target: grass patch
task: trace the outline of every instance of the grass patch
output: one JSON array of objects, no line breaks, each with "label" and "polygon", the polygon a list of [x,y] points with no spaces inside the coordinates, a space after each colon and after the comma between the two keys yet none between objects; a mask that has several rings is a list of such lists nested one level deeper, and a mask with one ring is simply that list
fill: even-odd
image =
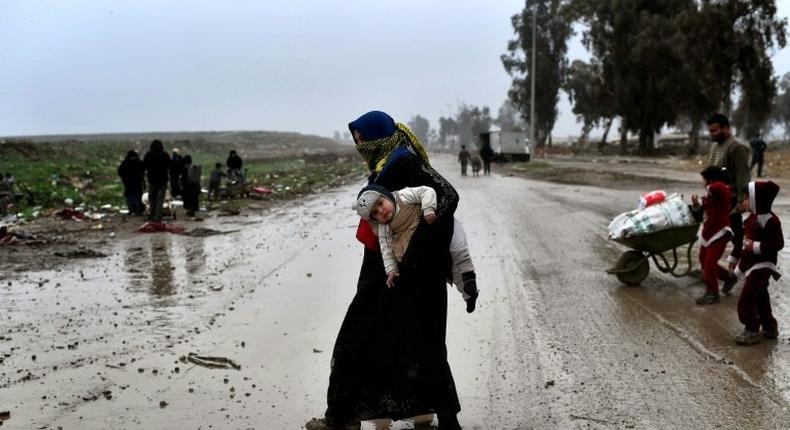
[{"label": "grass patch", "polygon": [[[23,196],[17,203],[16,211],[30,217],[43,210],[62,207],[66,199],[71,199],[75,205],[97,207],[107,204],[124,206],[123,187],[116,170],[128,150],[135,149],[142,156],[147,148],[143,143],[97,142],[6,142],[0,145],[0,172],[14,174],[18,187],[16,192]],[[297,149],[289,154],[278,153],[278,159],[270,159],[249,157],[243,166],[248,170],[248,182],[273,189],[272,198],[288,198],[313,192],[316,188],[334,183],[340,178],[356,172],[362,173],[366,170],[357,155],[341,151],[299,156]],[[224,166],[230,146],[223,144],[191,144],[182,142],[180,146],[182,155],[191,155],[195,163],[203,166],[203,187],[207,187],[209,175],[217,161]],[[241,155],[245,157],[245,147],[237,148]],[[177,145],[165,145],[169,149]]]}]

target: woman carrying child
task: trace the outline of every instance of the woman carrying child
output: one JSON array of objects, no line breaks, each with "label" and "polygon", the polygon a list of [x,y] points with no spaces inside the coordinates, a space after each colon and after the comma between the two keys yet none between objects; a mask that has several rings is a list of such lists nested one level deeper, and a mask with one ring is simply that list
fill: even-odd
[{"label": "woman carrying child", "polygon": [[355,297],[349,307],[336,341],[333,353],[325,417],[307,422],[307,429],[358,429],[360,421],[377,418],[399,419],[426,414],[437,413],[440,429],[461,429],[456,417],[460,406],[452,374],[447,360],[446,335],[447,311],[447,281],[451,262],[449,250],[454,224],[453,215],[458,203],[458,194],[452,186],[430,166],[426,153],[409,129],[382,112],[373,111],[348,124],[358,149],[371,171],[370,181],[388,190],[395,191],[408,187],[430,186],[437,194],[436,219],[431,225],[421,220],[413,234],[399,266],[400,271],[395,289],[387,287],[387,275],[377,241],[368,224],[361,224],[357,235],[365,245],[363,260]]}]

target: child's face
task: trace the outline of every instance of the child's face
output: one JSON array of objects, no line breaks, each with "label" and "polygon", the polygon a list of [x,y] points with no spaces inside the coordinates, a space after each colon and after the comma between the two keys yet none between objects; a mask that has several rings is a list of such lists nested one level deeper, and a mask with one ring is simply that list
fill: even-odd
[{"label": "child's face", "polygon": [[750,202],[748,194],[745,194],[742,200],[738,203],[737,208],[739,212],[744,213],[742,212],[747,212],[751,210],[750,206]]},{"label": "child's face", "polygon": [[371,211],[371,218],[377,222],[381,224],[386,224],[390,222],[394,214],[394,204],[388,199],[384,197],[380,197],[376,202],[373,207]]}]

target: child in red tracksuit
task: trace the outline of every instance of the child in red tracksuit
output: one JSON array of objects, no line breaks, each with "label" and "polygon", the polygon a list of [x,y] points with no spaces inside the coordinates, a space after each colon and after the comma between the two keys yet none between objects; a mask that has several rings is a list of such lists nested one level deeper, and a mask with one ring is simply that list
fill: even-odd
[{"label": "child in red tracksuit", "polygon": [[751,212],[744,224],[745,237],[742,253],[735,273],[746,279],[738,303],[738,318],[745,326],[743,332],[734,338],[737,344],[750,345],[759,342],[761,338],[759,331],[762,326],[762,339],[776,339],[778,335],[778,324],[772,313],[768,288],[770,277],[777,281],[781,275],[776,265],[778,252],[784,244],[780,220],[771,210],[772,203],[779,191],[779,186],[771,181],[757,181],[749,183],[747,196],[739,204],[739,210]]},{"label": "child in red tracksuit", "polygon": [[719,289],[719,280],[725,281],[722,289],[726,294],[737,281],[737,277],[722,267],[718,263],[733,233],[730,227],[729,216],[731,205],[731,191],[726,184],[727,180],[726,170],[711,166],[700,172],[708,193],[700,200],[697,195],[692,195],[692,210],[697,213],[704,212],[704,220],[699,236],[700,243],[699,258],[706,290],[704,294],[696,299],[696,304],[705,305],[720,302]]}]

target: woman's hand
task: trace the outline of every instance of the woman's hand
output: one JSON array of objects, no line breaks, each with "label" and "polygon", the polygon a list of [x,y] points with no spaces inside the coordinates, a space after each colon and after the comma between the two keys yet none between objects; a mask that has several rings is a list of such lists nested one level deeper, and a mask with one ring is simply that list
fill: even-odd
[{"label": "woman's hand", "polygon": [[433,212],[431,212],[426,214],[425,213],[424,217],[427,224],[431,224],[435,222],[437,217],[435,213]]},{"label": "woman's hand", "polygon": [[388,288],[394,288],[395,278],[399,276],[399,273],[395,272],[392,272],[388,274],[388,275],[386,283]]}]

